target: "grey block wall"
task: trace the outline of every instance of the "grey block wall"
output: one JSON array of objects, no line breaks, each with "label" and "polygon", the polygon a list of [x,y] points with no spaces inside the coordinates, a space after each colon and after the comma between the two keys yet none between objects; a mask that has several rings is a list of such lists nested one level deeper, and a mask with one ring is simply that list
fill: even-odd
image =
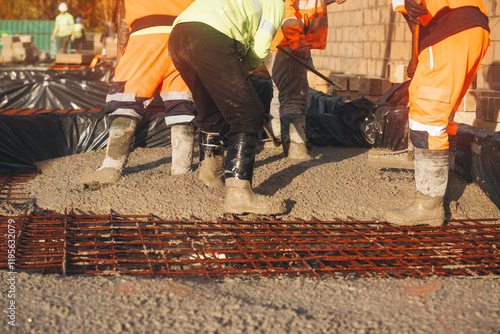
[{"label": "grey block wall", "polygon": [[[380,86],[384,88],[407,80],[406,68],[410,58],[411,46],[411,33],[402,15],[392,12],[391,0],[347,0],[343,5],[332,4],[328,6],[329,31],[326,50],[313,50],[312,54],[316,68],[336,81],[347,81],[343,90],[328,90],[333,95],[355,96],[359,94],[376,101],[377,95],[372,95]],[[475,80],[457,113],[457,120],[472,125],[479,125],[498,131],[500,130],[500,104],[496,99],[500,100],[500,3],[496,0],[483,0],[489,15],[491,34],[491,45],[482,63]],[[360,82],[360,77],[364,79],[357,92],[349,89],[349,78]],[[374,79],[374,83],[366,82]],[[487,101],[481,101],[484,97]],[[366,91],[361,87],[366,87]]]}]

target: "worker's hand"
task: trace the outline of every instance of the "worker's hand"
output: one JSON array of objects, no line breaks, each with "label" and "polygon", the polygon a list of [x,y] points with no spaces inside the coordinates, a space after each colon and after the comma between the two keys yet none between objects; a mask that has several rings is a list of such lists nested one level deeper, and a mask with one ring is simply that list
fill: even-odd
[{"label": "worker's hand", "polygon": [[55,37],[53,34],[51,37],[51,42],[54,42],[55,38]]},{"label": "worker's hand", "polygon": [[310,51],[308,46],[304,46],[292,51],[292,53],[298,57],[299,57],[306,60],[309,59],[310,55]]},{"label": "worker's hand", "polygon": [[418,3],[413,0],[405,0],[405,7],[408,13],[408,14],[410,21],[416,24],[420,24],[420,21],[416,18],[426,15],[428,12],[427,8],[422,3]]},{"label": "worker's hand", "polygon": [[75,39],[74,35],[71,35],[71,38],[70,38],[73,43]]}]

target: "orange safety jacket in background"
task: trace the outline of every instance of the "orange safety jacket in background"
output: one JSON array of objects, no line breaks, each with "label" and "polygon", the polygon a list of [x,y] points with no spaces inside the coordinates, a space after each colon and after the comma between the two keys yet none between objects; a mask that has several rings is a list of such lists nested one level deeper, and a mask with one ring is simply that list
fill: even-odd
[{"label": "orange safety jacket in background", "polygon": [[[180,124],[188,124],[195,118],[195,112],[192,103],[192,94],[175,67],[168,53],[168,42],[173,23],[177,16],[192,4],[195,0],[125,0],[125,19],[131,33],[121,58],[116,67],[114,82],[107,97],[105,111],[111,112],[110,117],[124,116],[128,117],[141,118],[154,94],[158,90],[167,110],[165,118],[167,125]],[[184,101],[190,101],[183,107],[177,106]]]},{"label": "orange safety jacket in background", "polygon": [[328,26],[327,8],[324,0],[304,0],[300,1],[294,0],[285,0],[285,13],[283,22],[280,28],[276,34],[270,49],[275,51],[277,45],[294,50],[304,46],[309,46],[310,49],[325,49],[326,45]]}]

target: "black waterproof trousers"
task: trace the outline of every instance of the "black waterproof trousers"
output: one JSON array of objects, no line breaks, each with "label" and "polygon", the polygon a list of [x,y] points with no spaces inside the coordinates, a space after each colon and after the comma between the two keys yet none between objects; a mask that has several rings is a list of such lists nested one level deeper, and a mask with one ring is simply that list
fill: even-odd
[{"label": "black waterproof trousers", "polygon": [[169,43],[169,51],[173,62],[185,82],[191,90],[198,114],[195,120],[196,125],[204,132],[220,133],[227,122],[229,126],[229,133],[257,133],[262,127],[263,117],[265,110],[241,60],[244,56],[245,50],[241,43],[229,37],[206,24],[195,22],[187,22],[176,25],[171,33]]}]

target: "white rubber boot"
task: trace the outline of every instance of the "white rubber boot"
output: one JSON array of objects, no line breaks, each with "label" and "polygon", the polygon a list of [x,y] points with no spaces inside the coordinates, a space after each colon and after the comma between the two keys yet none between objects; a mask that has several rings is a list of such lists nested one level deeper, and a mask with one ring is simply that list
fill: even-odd
[{"label": "white rubber boot", "polygon": [[443,225],[445,218],[445,214],[443,202],[448,180],[449,166],[449,154],[448,150],[428,150],[415,148],[415,165],[416,195],[413,203],[408,207],[404,209],[394,209],[385,211],[383,219],[389,223],[396,225],[408,226],[415,225],[425,225],[438,226]]},{"label": "white rubber boot", "polygon": [[122,177],[123,169],[126,164],[133,141],[135,132],[137,125],[137,120],[124,117],[118,117],[112,120],[109,131],[109,139],[105,158],[100,168],[95,171],[91,176],[90,182],[86,182],[92,187],[98,187],[115,183]]},{"label": "white rubber boot", "polygon": [[304,161],[312,159],[308,153],[306,142],[306,130],[305,115],[300,115],[293,118],[289,125],[289,129],[290,143],[288,151],[288,158],[292,160],[299,161]]},{"label": "white rubber boot", "polygon": [[192,166],[194,142],[194,127],[186,125],[175,125],[171,127],[172,162],[171,169],[171,175],[178,175],[185,174],[192,171]]},{"label": "white rubber boot", "polygon": [[200,164],[198,177],[208,188],[220,188],[224,186],[223,180],[224,168],[224,156],[222,140],[219,133],[209,133],[201,131],[200,134]]}]

